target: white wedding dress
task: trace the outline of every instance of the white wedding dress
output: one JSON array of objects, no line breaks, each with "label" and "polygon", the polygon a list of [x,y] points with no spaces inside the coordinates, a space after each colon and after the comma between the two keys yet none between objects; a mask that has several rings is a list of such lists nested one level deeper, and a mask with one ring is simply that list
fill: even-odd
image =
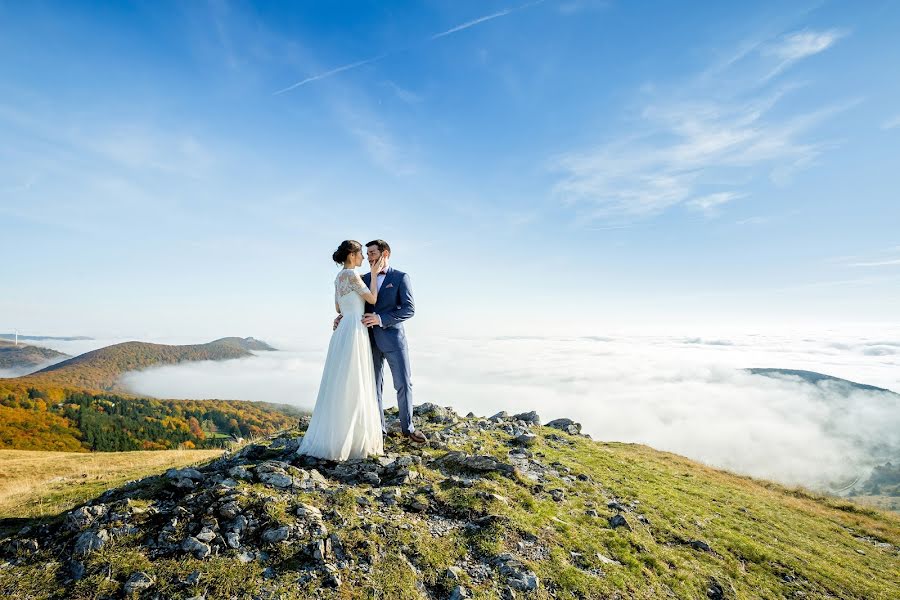
[{"label": "white wedding dress", "polygon": [[343,269],[337,276],[335,282],[335,299],[343,316],[331,338],[316,402],[308,429],[296,453],[337,461],[383,454],[383,437],[376,393],[373,361],[368,330],[361,322],[365,304],[362,294],[369,292],[359,275],[353,269]]}]

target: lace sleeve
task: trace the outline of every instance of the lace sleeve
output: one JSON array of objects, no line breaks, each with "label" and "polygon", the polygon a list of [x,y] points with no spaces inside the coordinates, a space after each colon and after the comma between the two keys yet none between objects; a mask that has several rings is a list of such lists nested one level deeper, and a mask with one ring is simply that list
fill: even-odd
[{"label": "lace sleeve", "polygon": [[336,296],[340,297],[349,293],[355,292],[362,296],[370,291],[366,286],[359,275],[354,271],[348,269],[341,272],[338,276],[336,282]]}]

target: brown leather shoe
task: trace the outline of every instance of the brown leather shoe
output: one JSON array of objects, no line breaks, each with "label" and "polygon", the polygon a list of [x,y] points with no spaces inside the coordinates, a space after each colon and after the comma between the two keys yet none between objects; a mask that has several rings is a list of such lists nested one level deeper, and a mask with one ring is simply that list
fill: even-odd
[{"label": "brown leather shoe", "polygon": [[428,438],[424,434],[417,430],[403,435],[410,441],[414,443],[423,444],[428,442]]}]

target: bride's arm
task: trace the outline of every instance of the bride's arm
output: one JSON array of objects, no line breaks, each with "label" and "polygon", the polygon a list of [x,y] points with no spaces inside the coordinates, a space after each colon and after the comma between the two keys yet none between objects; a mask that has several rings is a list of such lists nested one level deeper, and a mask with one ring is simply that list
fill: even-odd
[{"label": "bride's arm", "polygon": [[363,292],[364,284],[359,291],[360,294],[367,303],[373,305],[377,302],[378,289],[377,280],[378,274],[383,267],[384,259],[379,259],[376,263],[372,265],[370,275],[370,282],[368,292]]}]

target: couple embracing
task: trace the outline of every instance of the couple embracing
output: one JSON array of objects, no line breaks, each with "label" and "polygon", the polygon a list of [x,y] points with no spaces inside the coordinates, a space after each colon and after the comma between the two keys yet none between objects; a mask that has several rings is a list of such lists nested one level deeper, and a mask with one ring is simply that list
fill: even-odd
[{"label": "couple embracing", "polygon": [[383,436],[386,432],[382,399],[384,363],[388,363],[397,395],[402,435],[415,443],[427,443],[427,438],[414,428],[412,420],[412,389],[408,347],[402,323],[414,315],[414,303],[408,275],[389,266],[391,248],[383,239],[366,243],[366,255],[371,272],[361,276],[354,270],[363,264],[363,246],[355,240],[344,240],[333,254],[332,259],[343,268],[335,279],[335,308],[338,312],[312,417],[297,453],[337,461],[383,454]]}]

